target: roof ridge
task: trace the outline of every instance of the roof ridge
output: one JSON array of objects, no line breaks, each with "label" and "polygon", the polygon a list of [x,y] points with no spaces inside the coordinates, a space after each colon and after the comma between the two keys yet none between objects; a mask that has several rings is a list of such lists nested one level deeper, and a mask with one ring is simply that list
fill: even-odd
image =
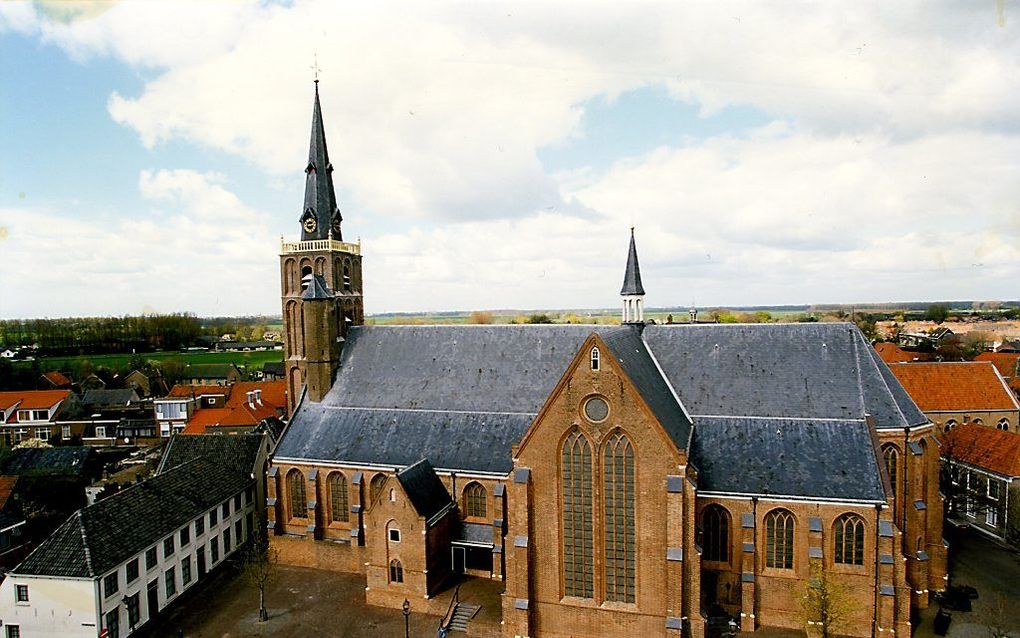
[{"label": "roof ridge", "polygon": [[[879,366],[880,357],[877,361],[875,357],[870,353],[874,351],[877,356],[877,352],[869,344],[869,361],[877,373],[878,377],[892,401],[893,407],[900,416],[904,426],[908,426],[912,425],[907,418],[886,379]],[[913,402],[913,398],[907,393],[906,393],[909,400]],[[858,376],[860,376],[860,362],[858,365]],[[860,333],[858,340],[864,337],[863,333]],[[914,401],[919,412],[923,413]]]},{"label": "roof ridge", "polygon": [[92,559],[87,536],[87,533],[82,515],[82,511],[86,508],[81,508],[76,513],[77,520],[83,546],[83,550],[87,572],[94,577],[95,573],[93,566]]},{"label": "roof ridge", "polygon": [[857,383],[858,395],[862,414],[868,415],[868,413],[863,386],[862,364],[859,347],[855,336],[851,330],[848,333],[850,337],[856,363],[855,370]]}]

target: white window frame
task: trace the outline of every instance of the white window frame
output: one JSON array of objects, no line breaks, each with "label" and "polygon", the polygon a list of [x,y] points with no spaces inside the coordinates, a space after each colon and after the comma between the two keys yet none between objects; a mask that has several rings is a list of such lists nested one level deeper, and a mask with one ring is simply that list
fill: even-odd
[{"label": "white window frame", "polygon": [[61,434],[63,439],[67,440],[72,437],[71,425],[63,425],[61,428]]},{"label": "white window frame", "polygon": [[[999,497],[999,481],[990,477],[989,476],[987,483],[987,496],[998,501]],[[992,494],[992,488],[994,484],[995,490],[995,495]]]},{"label": "white window frame", "polygon": [[998,527],[998,509],[994,507],[989,507],[985,513],[985,524],[994,527]]},{"label": "white window frame", "polygon": [[96,438],[106,438],[106,426],[96,426],[95,433]]},{"label": "white window frame", "polygon": [[997,424],[997,429],[1004,431],[1009,431],[1009,421],[1005,418],[1001,418]]},{"label": "white window frame", "polygon": [[601,355],[600,350],[597,346],[593,346],[590,352],[590,366],[592,371],[599,371],[601,362]]},{"label": "white window frame", "polygon": [[50,428],[42,427],[35,427],[35,439],[42,441],[47,441],[51,435]]},{"label": "white window frame", "polygon": [[389,542],[397,543],[401,542],[401,536],[399,528],[389,528],[387,538]]}]

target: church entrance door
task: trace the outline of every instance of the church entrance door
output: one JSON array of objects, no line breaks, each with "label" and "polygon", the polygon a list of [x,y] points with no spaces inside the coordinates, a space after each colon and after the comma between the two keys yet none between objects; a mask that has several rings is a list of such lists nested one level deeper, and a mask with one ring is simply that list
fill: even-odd
[{"label": "church entrance door", "polygon": [[452,546],[452,569],[454,573],[461,574],[465,573],[465,567],[466,559],[465,561],[466,551],[464,547]]}]

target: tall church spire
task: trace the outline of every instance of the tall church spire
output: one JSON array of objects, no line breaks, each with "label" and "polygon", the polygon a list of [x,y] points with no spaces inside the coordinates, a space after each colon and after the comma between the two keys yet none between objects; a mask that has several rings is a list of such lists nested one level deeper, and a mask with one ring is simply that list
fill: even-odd
[{"label": "tall church spire", "polygon": [[314,103],[308,161],[306,168],[306,182],[303,211],[300,220],[302,227],[302,241],[325,239],[341,240],[341,224],[342,218],[337,204],[332,177],[333,168],[329,161],[318,89],[318,81],[316,78]]},{"label": "tall church spire", "polygon": [[643,323],[643,300],[645,292],[642,284],[634,234],[634,229],[632,226],[626,269],[621,294],[623,300],[622,323]]}]

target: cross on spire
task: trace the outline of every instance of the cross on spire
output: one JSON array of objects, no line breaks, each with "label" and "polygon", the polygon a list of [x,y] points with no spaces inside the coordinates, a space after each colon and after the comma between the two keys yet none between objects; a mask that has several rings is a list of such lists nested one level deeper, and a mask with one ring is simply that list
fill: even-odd
[{"label": "cross on spire", "polygon": [[314,83],[317,85],[319,81],[319,73],[321,69],[318,64],[317,59],[317,51],[313,53],[313,65],[309,68],[313,70],[314,78]]}]

